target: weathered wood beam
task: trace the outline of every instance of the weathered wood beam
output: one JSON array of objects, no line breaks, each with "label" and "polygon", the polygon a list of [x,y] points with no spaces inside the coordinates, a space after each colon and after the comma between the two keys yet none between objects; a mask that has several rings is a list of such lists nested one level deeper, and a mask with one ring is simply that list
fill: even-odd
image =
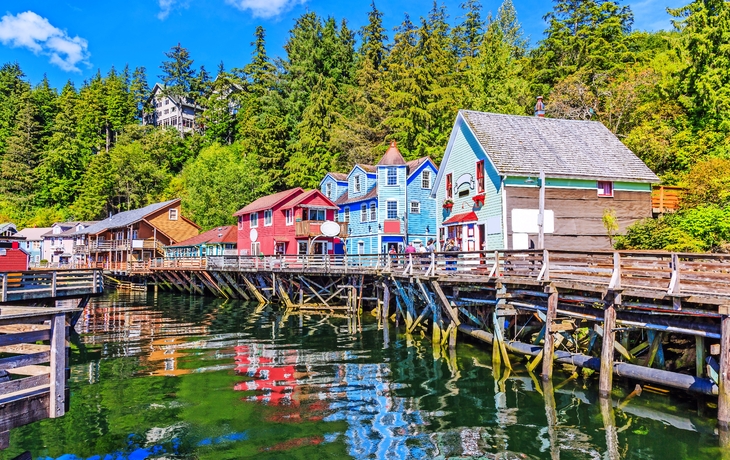
[{"label": "weathered wood beam", "polygon": [[549,293],[548,304],[548,308],[546,314],[545,327],[546,329],[543,350],[542,380],[548,380],[552,379],[553,369],[554,343],[554,324],[557,318],[558,292],[559,291],[551,284],[546,287],[545,291]]}]

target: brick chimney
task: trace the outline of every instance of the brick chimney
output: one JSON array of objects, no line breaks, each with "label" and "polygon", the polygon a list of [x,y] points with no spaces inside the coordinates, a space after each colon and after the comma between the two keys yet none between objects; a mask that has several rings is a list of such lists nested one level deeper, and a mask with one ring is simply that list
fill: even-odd
[{"label": "brick chimney", "polygon": [[538,96],[537,98],[537,102],[535,106],[534,113],[536,117],[544,118],[545,114],[545,110],[542,96]]}]

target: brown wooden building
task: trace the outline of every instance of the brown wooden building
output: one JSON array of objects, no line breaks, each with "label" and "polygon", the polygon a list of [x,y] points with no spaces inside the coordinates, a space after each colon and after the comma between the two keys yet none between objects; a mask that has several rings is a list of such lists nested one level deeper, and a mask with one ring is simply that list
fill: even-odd
[{"label": "brown wooden building", "polygon": [[181,215],[180,198],[160,203],[156,203],[139,209],[119,213],[92,225],[77,233],[73,253],[83,255],[88,265],[112,269],[127,269],[127,263],[142,263],[154,258],[164,256],[164,248],[199,234],[199,226]]},{"label": "brown wooden building", "polygon": [[[658,177],[610,131],[599,122],[497,114],[462,110],[458,115],[432,193],[441,208],[437,214],[440,242],[453,237],[461,250],[524,249],[539,248],[539,214],[543,216],[544,247],[549,249],[584,250],[611,249],[603,219],[604,213],[614,213],[621,231],[638,220],[652,216],[652,183],[659,183]],[[540,192],[544,191],[544,200],[540,200]]]}]

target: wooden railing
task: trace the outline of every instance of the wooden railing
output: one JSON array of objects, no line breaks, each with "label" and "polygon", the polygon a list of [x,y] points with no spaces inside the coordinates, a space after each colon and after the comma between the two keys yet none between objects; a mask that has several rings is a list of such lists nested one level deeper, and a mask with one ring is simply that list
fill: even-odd
[{"label": "wooden railing", "polygon": [[64,416],[66,404],[66,384],[68,321],[71,314],[80,310],[73,308],[1,307],[0,311],[0,371],[4,371],[13,376],[12,380],[0,381],[0,403],[2,407],[0,414],[0,448],[8,447],[8,432],[13,428],[47,418]]},{"label": "wooden railing", "polygon": [[59,270],[55,271],[39,270],[20,272],[8,272],[0,273],[0,302],[7,302],[49,298],[76,297],[83,295],[101,293],[103,289],[103,282],[101,270]]},{"label": "wooden railing", "polygon": [[681,194],[685,190],[683,187],[669,186],[655,186],[652,190],[652,204],[653,212],[659,214],[669,212],[673,212],[679,209]]},{"label": "wooden railing", "polygon": [[[321,235],[320,227],[323,221],[299,221],[295,223],[295,237],[312,237]],[[340,227],[340,231],[339,235],[343,236],[347,234],[348,230],[348,223],[344,222],[338,222]]]},{"label": "wooden railing", "polygon": [[447,252],[420,254],[322,255],[234,256],[215,256],[199,259],[155,259],[149,263],[148,270],[181,269],[198,269],[240,271],[301,271],[329,273],[373,273],[380,272],[411,276],[469,277],[490,278],[502,277],[533,282],[574,282],[602,286],[612,289],[651,291],[663,295],[678,297],[696,295],[720,298],[730,298],[730,255],[708,254],[690,254],[659,252],[596,252],[503,250],[475,252]]}]

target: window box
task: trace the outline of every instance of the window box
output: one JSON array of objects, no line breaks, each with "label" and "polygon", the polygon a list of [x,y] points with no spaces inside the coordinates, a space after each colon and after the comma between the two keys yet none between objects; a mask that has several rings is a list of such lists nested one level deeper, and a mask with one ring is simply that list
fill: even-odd
[{"label": "window box", "polygon": [[443,203],[443,208],[448,209],[454,208],[453,207],[454,203],[452,199],[446,198]]},{"label": "window box", "polygon": [[476,205],[484,205],[485,201],[485,194],[483,193],[473,196],[472,199]]}]

